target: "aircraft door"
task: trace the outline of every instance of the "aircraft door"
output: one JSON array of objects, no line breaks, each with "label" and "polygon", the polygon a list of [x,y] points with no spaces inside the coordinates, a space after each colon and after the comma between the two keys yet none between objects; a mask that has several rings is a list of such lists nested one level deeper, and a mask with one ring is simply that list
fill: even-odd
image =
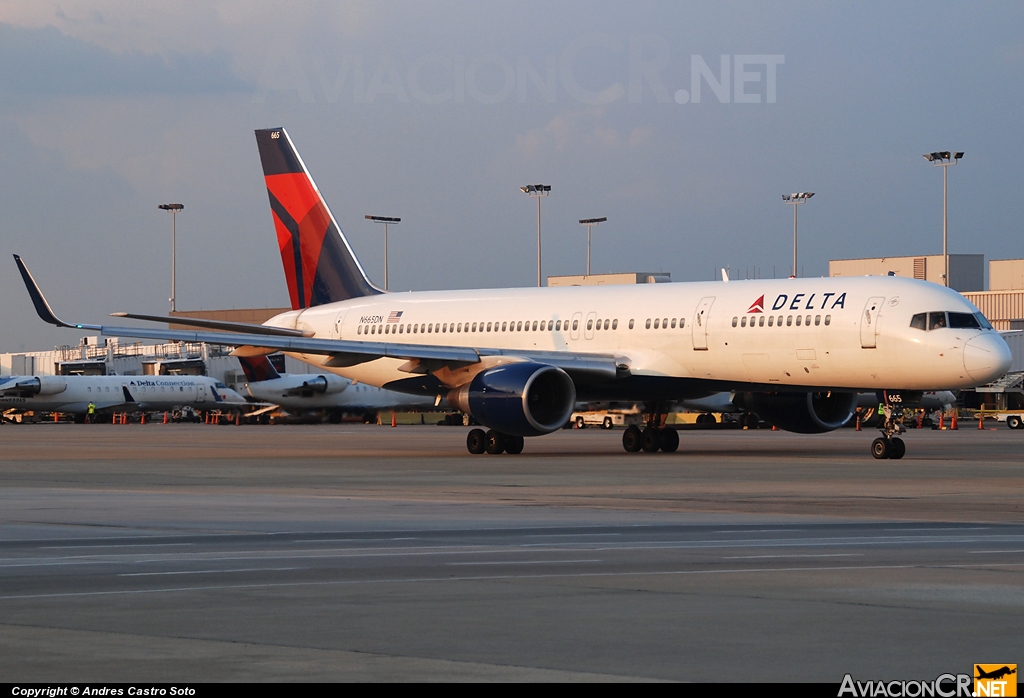
[{"label": "aircraft door", "polygon": [[710,309],[716,297],[706,297],[701,300],[694,317],[692,336],[693,346],[694,350],[708,350],[708,325]]},{"label": "aircraft door", "polygon": [[197,383],[195,387],[196,393],[196,403],[204,403],[206,398],[205,386]]},{"label": "aircraft door", "polygon": [[862,348],[876,348],[876,339],[880,314],[885,298],[883,297],[871,297],[867,302],[861,317],[860,330]]},{"label": "aircraft door", "polygon": [[571,322],[570,337],[573,340],[578,340],[580,335],[580,325],[582,321],[582,312],[577,312],[573,314]]},{"label": "aircraft door", "polygon": [[594,322],[596,318],[596,312],[592,311],[587,314],[585,326],[584,327],[584,335],[587,340],[593,339],[594,335]]},{"label": "aircraft door", "polygon": [[347,310],[341,310],[336,318],[334,326],[334,339],[343,339],[342,335],[343,327],[343,323],[347,313]]}]

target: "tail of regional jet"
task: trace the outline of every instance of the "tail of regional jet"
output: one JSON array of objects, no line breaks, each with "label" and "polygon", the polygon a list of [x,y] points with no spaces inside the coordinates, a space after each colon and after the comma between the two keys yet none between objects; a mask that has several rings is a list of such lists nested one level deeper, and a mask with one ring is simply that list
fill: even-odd
[{"label": "tail of regional jet", "polygon": [[279,374],[267,356],[241,357],[237,357],[248,383],[261,382],[281,378]]},{"label": "tail of regional jet", "polygon": [[296,310],[338,301],[381,293],[369,281],[285,130],[279,128],[255,130],[276,232],[289,291],[292,308]]}]

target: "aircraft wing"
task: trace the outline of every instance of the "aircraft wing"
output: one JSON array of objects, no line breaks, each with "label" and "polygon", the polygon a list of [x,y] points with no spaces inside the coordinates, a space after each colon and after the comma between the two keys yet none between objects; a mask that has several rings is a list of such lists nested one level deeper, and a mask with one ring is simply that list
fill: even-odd
[{"label": "aircraft wing", "polygon": [[519,357],[558,367],[574,377],[589,380],[610,380],[628,369],[628,360],[613,355],[492,348],[480,348],[324,339],[312,337],[237,331],[201,331],[140,328],[65,322],[56,316],[20,256],[13,255],[40,319],[57,326],[97,332],[103,335],[169,341],[179,341],[241,347],[240,354],[258,354],[279,351],[331,356],[326,367],[348,367],[382,358],[404,359],[408,363],[402,368],[411,373],[427,373],[445,367],[458,367],[477,363],[485,356],[502,356]]}]

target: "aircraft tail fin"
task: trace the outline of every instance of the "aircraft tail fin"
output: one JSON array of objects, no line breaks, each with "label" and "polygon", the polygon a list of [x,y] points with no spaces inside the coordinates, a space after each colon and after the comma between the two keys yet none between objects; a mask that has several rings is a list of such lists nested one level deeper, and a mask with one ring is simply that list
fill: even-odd
[{"label": "aircraft tail fin", "polygon": [[283,128],[255,130],[255,132],[292,307],[296,310],[338,301],[383,293],[371,284],[286,132]]},{"label": "aircraft tail fin", "polygon": [[254,357],[236,357],[239,362],[248,382],[253,383],[266,381],[281,378],[279,374],[267,356],[256,356]]}]

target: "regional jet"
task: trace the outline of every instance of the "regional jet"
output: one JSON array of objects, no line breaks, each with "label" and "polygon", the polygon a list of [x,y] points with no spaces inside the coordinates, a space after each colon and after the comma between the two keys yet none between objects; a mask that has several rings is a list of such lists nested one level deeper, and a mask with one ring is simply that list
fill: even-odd
[{"label": "regional jet", "polygon": [[127,411],[156,412],[186,406],[201,410],[210,409],[246,409],[250,407],[243,397],[216,379],[205,376],[122,376],[116,375],[94,376],[71,375],[67,376],[40,375],[36,376],[12,376],[0,380],[0,405],[4,411],[60,412],[81,415],[87,414],[90,403],[100,413]]},{"label": "regional jet", "polygon": [[[636,401],[645,403],[650,426],[625,429],[622,446],[628,451],[675,451],[680,441],[676,430],[657,426],[667,403],[726,391],[743,393],[745,406],[767,422],[793,432],[816,433],[834,430],[850,419],[859,392],[881,392],[887,415],[870,449],[875,458],[902,458],[902,406],[924,391],[960,389],[985,384],[1003,375],[1010,368],[1010,349],[977,308],[952,289],[901,277],[828,278],[651,284],[633,286],[555,287],[387,293],[371,284],[284,128],[255,131],[292,308],[260,325],[174,318],[173,322],[201,328],[191,331],[64,323],[54,314],[21,259],[16,259],[39,316],[51,324],[113,335],[234,345],[236,355],[257,356],[279,350],[319,368],[366,384],[447,401],[490,429],[469,431],[466,448],[472,453],[521,452],[524,438],[554,432],[567,422],[577,401]],[[167,323],[164,317],[123,313],[127,317]]]}]

